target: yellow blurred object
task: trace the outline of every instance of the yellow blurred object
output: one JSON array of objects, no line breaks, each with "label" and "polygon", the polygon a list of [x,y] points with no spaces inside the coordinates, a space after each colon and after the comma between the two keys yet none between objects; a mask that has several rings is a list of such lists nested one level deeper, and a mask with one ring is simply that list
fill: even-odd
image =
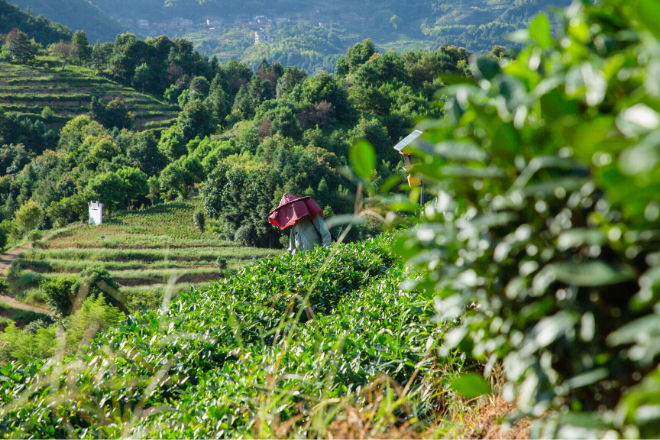
[{"label": "yellow blurred object", "polygon": [[409,184],[409,186],[413,187],[417,186],[421,186],[421,180],[414,176],[408,175],[407,179]]}]

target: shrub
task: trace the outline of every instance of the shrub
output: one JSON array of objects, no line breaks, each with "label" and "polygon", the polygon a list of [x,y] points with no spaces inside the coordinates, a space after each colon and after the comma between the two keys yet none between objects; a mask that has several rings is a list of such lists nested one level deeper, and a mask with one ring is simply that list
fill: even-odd
[{"label": "shrub", "polygon": [[426,158],[411,169],[438,197],[424,209],[418,228],[409,230],[396,244],[397,251],[422,272],[411,284],[435,294],[439,322],[451,322],[462,315],[461,326],[447,335],[444,353],[457,349],[486,362],[486,374],[497,361],[504,364],[507,382],[503,392],[523,413],[537,417],[549,413],[534,429],[538,436],[601,437],[611,428],[632,437],[657,437],[660,433],[660,413],[656,411],[660,378],[657,367],[660,356],[658,250],[656,232],[660,226],[660,162],[656,161],[660,118],[655,66],[660,65],[658,32],[653,17],[658,11],[656,3],[603,0],[602,5],[576,4],[565,12],[566,27],[555,40],[551,35],[549,21],[544,15],[534,19],[529,27],[530,44],[513,62],[479,58],[471,66],[479,82],[456,85],[445,107],[447,116],[424,134],[435,145],[432,151],[415,153]]},{"label": "shrub", "polygon": [[52,356],[55,352],[57,347],[56,340],[56,331],[55,327],[22,330],[16,327],[14,323],[10,322],[8,326],[0,335],[0,362],[4,363],[13,361],[17,361],[25,365],[32,363],[37,359],[46,359]]},{"label": "shrub", "polygon": [[106,330],[117,324],[124,316],[117,308],[107,304],[103,294],[96,294],[88,297],[82,304],[79,310],[72,316],[68,319],[66,335],[66,349],[76,351],[80,346],[86,346],[97,334]]},{"label": "shrub", "polygon": [[10,291],[10,287],[8,282],[7,282],[6,278],[2,277],[0,277],[0,295],[5,295]]},{"label": "shrub", "polygon": [[28,232],[27,237],[29,241],[33,242],[34,245],[35,243],[43,238],[43,234],[41,231],[37,230],[32,230]]},{"label": "shrub", "polygon": [[7,244],[7,233],[4,228],[0,227],[0,249],[3,249]]},{"label": "shrub", "polygon": [[50,122],[53,117],[55,116],[53,111],[52,110],[49,106],[45,106],[42,111],[41,114],[41,115],[45,122]]},{"label": "shrub", "polygon": [[43,213],[42,209],[33,201],[31,200],[21,206],[18,210],[15,215],[17,224],[21,231],[28,231],[34,228],[37,224]]},{"label": "shrub", "polygon": [[196,228],[200,233],[204,233],[205,229],[205,217],[203,212],[198,210],[193,215],[193,222]]},{"label": "shrub", "polygon": [[121,286],[115,281],[105,267],[99,265],[95,265],[83,270],[77,278],[75,282],[71,287],[71,292],[75,293],[77,300],[79,304],[88,297],[104,295],[110,305],[121,309],[125,309],[124,303],[126,302],[120,291]]},{"label": "shrub", "polygon": [[216,266],[219,270],[224,270],[228,267],[228,263],[226,258],[222,257],[218,257],[215,262]]},{"label": "shrub", "polygon": [[41,283],[40,288],[45,291],[47,298],[47,302],[51,309],[53,311],[61,316],[69,316],[71,313],[75,297],[71,289],[76,281],[75,276],[64,276],[60,277],[51,278]]}]

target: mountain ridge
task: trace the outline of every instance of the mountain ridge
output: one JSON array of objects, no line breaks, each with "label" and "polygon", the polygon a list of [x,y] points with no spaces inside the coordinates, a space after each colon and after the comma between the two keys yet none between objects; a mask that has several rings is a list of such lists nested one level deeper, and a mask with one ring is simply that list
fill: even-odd
[{"label": "mountain ridge", "polygon": [[42,14],[51,21],[60,23],[68,27],[73,31],[80,30],[84,30],[87,34],[89,40],[92,44],[99,39],[100,42],[113,41],[117,35],[128,31],[129,30],[88,0],[11,0],[10,3],[14,4],[23,10],[30,8],[37,14]]}]

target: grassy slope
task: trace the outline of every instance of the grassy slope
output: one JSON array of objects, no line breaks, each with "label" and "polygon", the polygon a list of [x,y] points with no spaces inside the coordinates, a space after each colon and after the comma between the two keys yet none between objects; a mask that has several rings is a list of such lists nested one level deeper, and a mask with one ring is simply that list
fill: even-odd
[{"label": "grassy slope", "polygon": [[278,252],[271,249],[246,248],[234,243],[220,241],[214,233],[209,231],[201,234],[193,227],[192,216],[198,204],[197,200],[157,205],[148,209],[119,212],[101,226],[84,226],[59,233],[47,242],[47,249],[32,249],[23,253],[10,268],[9,280],[18,299],[35,304],[43,302],[44,298],[37,286],[42,280],[66,274],[75,274],[92,264],[103,264],[124,288],[133,308],[140,305],[151,306],[159,302],[170,278],[176,278],[176,291],[189,290],[192,285],[207,285],[208,281],[218,279],[225,275],[215,267],[215,260],[219,257],[227,258],[228,269],[237,269],[252,263],[253,257],[261,258]]},{"label": "grassy slope", "polygon": [[123,99],[135,115],[135,128],[139,130],[165,127],[170,125],[177,116],[178,107],[144,94],[98,75],[93,70],[76,66],[68,65],[62,71],[59,59],[52,58],[37,58],[42,67],[37,67],[0,62],[0,105],[6,112],[15,112],[32,115],[36,119],[41,119],[40,114],[44,106],[49,106],[56,115],[53,121],[46,121],[46,128],[60,128],[70,119],[87,112],[92,95],[102,96],[106,101],[117,98]]}]

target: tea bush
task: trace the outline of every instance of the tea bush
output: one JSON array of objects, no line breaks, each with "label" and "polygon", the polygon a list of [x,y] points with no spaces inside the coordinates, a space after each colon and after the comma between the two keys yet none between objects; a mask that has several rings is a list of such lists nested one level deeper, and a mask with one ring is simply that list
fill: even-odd
[{"label": "tea bush", "polygon": [[[445,77],[450,86],[445,120],[426,123],[426,137],[433,148],[418,147],[421,160],[412,170],[437,197],[422,210],[419,226],[406,232],[394,247],[410,264],[427,272],[410,284],[438,296],[437,311],[441,323],[461,317],[461,325],[446,336],[445,353],[455,347],[486,363],[487,371],[498,361],[504,364],[508,382],[503,392],[524,414],[542,418],[532,435],[555,437],[602,437],[609,429],[629,437],[657,437],[660,433],[658,356],[660,352],[659,254],[660,198],[660,88],[657,81],[660,70],[660,3],[650,0],[604,0],[595,4],[577,2],[561,14],[562,31],[554,38],[546,16],[535,17],[527,31],[516,36],[529,44],[514,60],[477,59],[473,63],[474,81]],[[406,209],[406,203],[399,203],[394,209]]]},{"label": "tea bush", "polygon": [[[192,437],[283,436],[318,436],[337,410],[336,402],[354,392],[353,402],[359,403],[370,397],[360,392],[373,380],[385,373],[401,385],[388,386],[394,420],[408,420],[412,423],[443,408],[439,390],[452,376],[439,377],[433,351],[444,330],[429,320],[433,313],[431,296],[398,289],[400,282],[409,274],[403,265],[389,254],[390,237],[381,238],[293,256],[285,255],[263,260],[204,290],[191,290],[170,303],[168,294],[161,310],[140,312],[101,335],[76,356],[28,365],[6,364],[0,372],[7,380],[0,382],[0,430],[11,436],[56,437],[116,437],[122,435],[177,438]],[[286,423],[286,431],[276,430]]]}]

